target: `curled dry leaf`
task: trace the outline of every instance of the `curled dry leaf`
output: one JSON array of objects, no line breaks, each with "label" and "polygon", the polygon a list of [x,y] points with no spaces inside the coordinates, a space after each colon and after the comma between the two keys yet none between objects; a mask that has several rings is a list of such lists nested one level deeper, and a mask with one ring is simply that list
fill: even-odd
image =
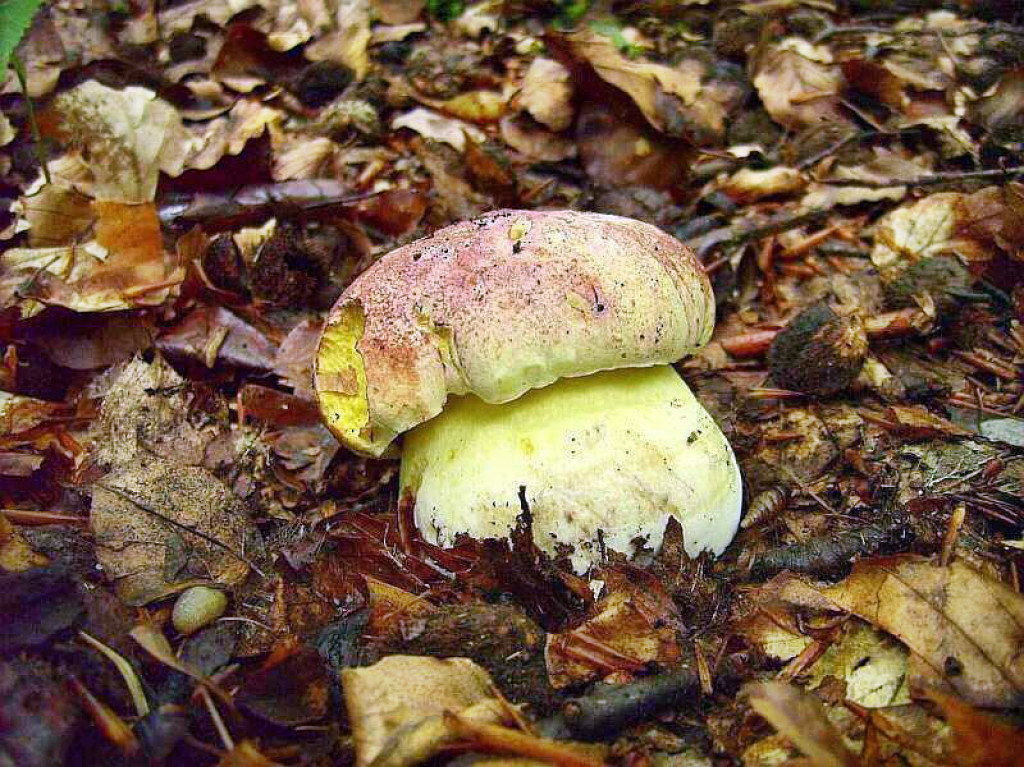
[{"label": "curled dry leaf", "polygon": [[333,0],[332,5],[334,31],[322,37],[306,47],[304,51],[306,58],[312,61],[332,61],[348,67],[354,74],[357,80],[362,80],[369,70],[368,46],[371,39],[370,21],[371,5],[370,0]]},{"label": "curled dry leaf", "polygon": [[484,670],[465,658],[444,659],[396,655],[387,657],[370,667],[344,669],[340,675],[356,748],[356,766],[398,767],[415,764],[430,758],[448,743],[457,739],[457,735],[445,718],[445,713],[452,713],[478,723],[498,723],[506,717],[506,706],[494,696],[492,681]]},{"label": "curled dry leaf", "polygon": [[408,128],[428,139],[447,144],[460,152],[465,150],[467,137],[471,140],[481,144],[487,138],[479,128],[461,120],[444,116],[425,108],[420,107],[398,116],[392,122],[392,129]]},{"label": "curled dry leaf", "polygon": [[573,87],[568,69],[556,61],[541,56],[532,61],[524,79],[517,103],[538,122],[557,132],[567,129],[571,123],[573,115],[572,103]]},{"label": "curled dry leaf", "polygon": [[783,682],[772,681],[749,684],[743,690],[751,706],[783,735],[789,739],[818,767],[855,767],[859,762],[846,747],[840,734],[829,720],[825,709],[820,700],[796,686]]},{"label": "curled dry leaf", "polygon": [[184,168],[204,170],[212,168],[224,157],[237,155],[241,153],[249,141],[260,136],[269,128],[271,129],[280,124],[284,116],[282,112],[250,99],[240,99],[231,108],[228,114],[205,123],[193,135],[191,150],[184,159]]},{"label": "curled dry leaf", "polygon": [[801,38],[792,37],[767,45],[756,62],[753,82],[767,111],[777,121],[786,127],[795,128],[818,122],[842,119],[839,107],[839,95],[843,81],[840,69],[833,65],[830,51],[825,46],[816,46]]},{"label": "curled dry leaf", "polygon": [[203,468],[186,466],[153,458],[106,476],[94,486],[90,523],[95,538],[97,558],[123,601],[132,605],[145,604],[200,581],[211,580],[225,586],[237,585],[248,575],[253,557],[259,557],[262,542],[243,505],[217,477]]},{"label": "curled dry leaf", "polygon": [[906,556],[862,561],[844,581],[821,592],[843,609],[854,613],[896,637],[914,653],[910,670],[910,688],[920,690],[937,685],[954,691],[970,703],[981,706],[1008,707],[1020,705],[1024,691],[1024,659],[1019,652],[1024,638],[1024,596],[958,561],[945,568],[916,557]]},{"label": "curled dry leaf", "polygon": [[753,202],[765,198],[789,194],[802,190],[807,184],[807,177],[795,168],[779,166],[765,170],[754,170],[745,168],[729,176],[721,186],[722,191],[735,201],[741,203]]},{"label": "curled dry leaf", "polygon": [[158,174],[162,171],[173,176],[181,172],[192,142],[176,109],[148,89],[137,87],[116,90],[90,80],[57,97],[55,106],[62,121],[61,128],[80,150],[93,175],[92,197],[97,200],[128,204],[148,203],[154,199]]},{"label": "curled dry leaf", "polygon": [[679,69],[643,60],[632,60],[620,53],[611,37],[599,33],[588,27],[584,27],[568,35],[567,39],[575,56],[591,65],[599,77],[629,95],[651,125],[663,132],[667,131],[666,100],[677,99],[685,106],[695,105],[701,94],[700,68],[696,67]]}]

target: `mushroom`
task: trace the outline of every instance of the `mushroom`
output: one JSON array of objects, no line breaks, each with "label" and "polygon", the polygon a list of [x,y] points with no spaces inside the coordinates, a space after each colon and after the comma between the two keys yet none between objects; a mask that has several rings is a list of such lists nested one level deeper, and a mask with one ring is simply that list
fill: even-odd
[{"label": "mushroom", "polygon": [[579,212],[503,210],[453,225],[389,253],[352,283],[329,313],[314,365],[314,381],[322,416],[333,433],[351,450],[371,457],[393,453],[392,442],[404,433],[400,487],[413,500],[415,521],[426,541],[450,546],[461,532],[476,538],[505,538],[528,511],[535,543],[549,554],[569,545],[574,569],[581,573],[602,559],[605,547],[633,555],[638,544],[658,550],[670,516],[680,521],[688,554],[709,550],[719,555],[734,536],[740,516],[742,492],[738,467],[728,441],[670,364],[704,346],[713,330],[715,306],[708,278],[691,250],[651,225],[621,217]]}]

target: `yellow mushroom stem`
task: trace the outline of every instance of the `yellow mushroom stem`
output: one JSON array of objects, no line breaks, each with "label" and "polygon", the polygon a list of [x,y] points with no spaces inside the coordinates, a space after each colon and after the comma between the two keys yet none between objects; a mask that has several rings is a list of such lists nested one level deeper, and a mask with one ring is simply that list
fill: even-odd
[{"label": "yellow mushroom stem", "polygon": [[735,535],[740,516],[742,497],[741,479],[733,452],[717,425],[671,366],[630,368],[565,379],[501,405],[488,404],[471,395],[450,398],[442,414],[405,434],[401,473],[401,489],[414,495],[416,523],[427,541],[450,546],[460,532],[479,539],[507,537],[525,506],[532,516],[534,542],[543,550],[554,554],[559,543],[571,545],[573,567],[580,573],[602,560],[602,546],[633,556],[638,546],[659,550],[669,517],[676,517],[684,532],[684,546],[691,556],[707,549],[719,555]]}]

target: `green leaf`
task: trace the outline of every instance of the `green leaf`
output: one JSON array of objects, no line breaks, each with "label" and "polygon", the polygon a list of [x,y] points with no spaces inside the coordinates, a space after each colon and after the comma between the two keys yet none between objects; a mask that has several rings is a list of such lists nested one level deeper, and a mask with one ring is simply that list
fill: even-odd
[{"label": "green leaf", "polygon": [[556,29],[571,29],[582,19],[589,9],[590,5],[590,0],[561,0],[557,3],[558,9],[558,13],[554,21],[554,25]]},{"label": "green leaf", "polygon": [[465,9],[465,2],[462,0],[428,0],[427,5],[428,12],[432,17],[444,22],[453,20],[461,16]]},{"label": "green leaf", "polygon": [[6,72],[10,58],[29,26],[33,17],[41,6],[42,0],[0,0],[0,73]]},{"label": "green leaf", "polygon": [[643,49],[639,46],[637,46],[628,41],[623,34],[621,25],[617,20],[609,18],[596,19],[588,23],[590,27],[595,33],[610,38],[618,51],[629,58],[633,58],[641,54]]}]

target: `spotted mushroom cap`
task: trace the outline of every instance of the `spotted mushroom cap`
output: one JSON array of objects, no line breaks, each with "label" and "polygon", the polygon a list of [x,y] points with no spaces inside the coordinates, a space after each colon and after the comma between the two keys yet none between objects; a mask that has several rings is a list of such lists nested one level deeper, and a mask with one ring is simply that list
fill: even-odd
[{"label": "spotted mushroom cap", "polygon": [[471,393],[491,404],[507,402],[566,377],[586,376],[596,371],[670,363],[694,352],[710,339],[716,310],[709,280],[692,250],[652,225],[622,217],[582,212],[501,210],[448,227],[389,253],[352,283],[332,309],[322,334],[313,372],[322,415],[332,432],[350,449],[367,455],[380,456],[396,436],[440,413],[449,395]]}]

